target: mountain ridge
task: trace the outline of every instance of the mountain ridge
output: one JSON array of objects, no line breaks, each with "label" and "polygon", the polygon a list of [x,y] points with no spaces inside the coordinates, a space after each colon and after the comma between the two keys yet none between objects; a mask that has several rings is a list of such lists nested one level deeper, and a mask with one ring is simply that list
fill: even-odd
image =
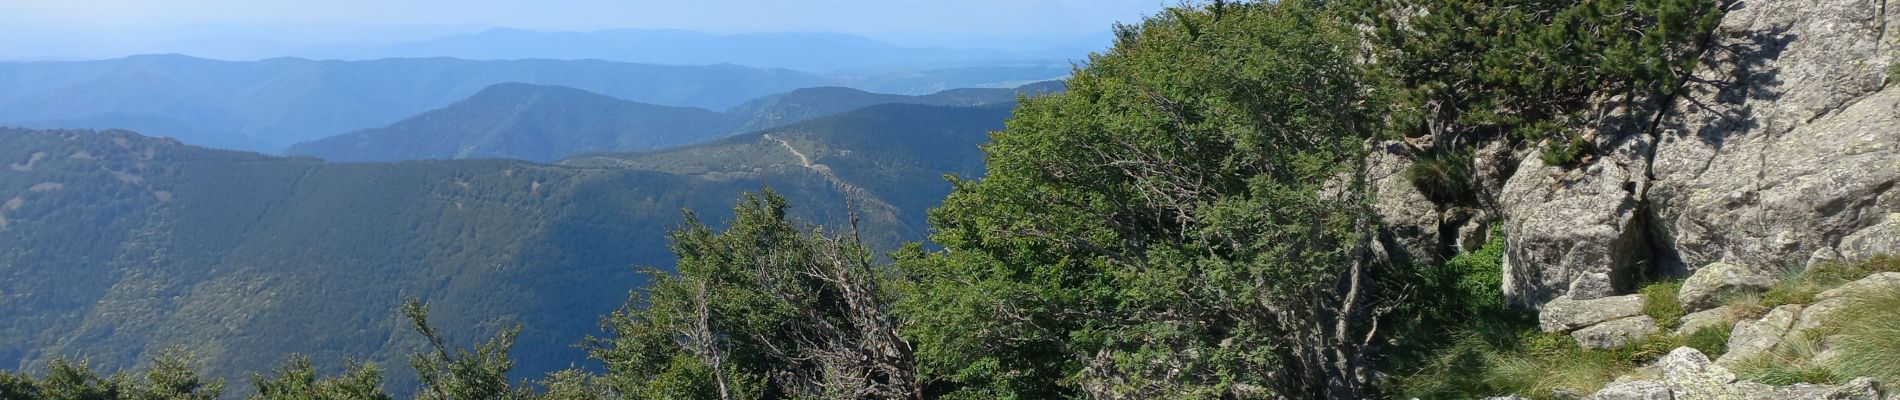
[{"label": "mountain ridge", "polygon": [[568,87],[507,83],[494,85],[462,101],[379,128],[356,131],[291,146],[286,154],[312,156],[334,161],[394,161],[420,159],[505,158],[550,162],[578,154],[654,150],[705,142],[732,135],[754,132],[881,104],[909,104],[973,106],[1014,102],[1018,95],[1034,95],[1061,91],[1061,82],[1050,82],[1009,89],[961,89],[920,96],[880,94],[842,87],[804,88],[753,100],[719,113],[702,109],[657,106],[628,101]]},{"label": "mountain ridge", "polygon": [[[538,377],[585,358],[571,346],[598,330],[598,317],[614,310],[643,282],[632,266],[672,266],[664,232],[681,221],[679,209],[691,209],[707,222],[728,218],[732,198],[768,187],[802,204],[793,214],[810,222],[839,224],[855,213],[867,241],[884,248],[924,238],[924,205],[905,193],[938,193],[950,190],[937,176],[980,168],[981,159],[872,168],[908,174],[892,181],[916,183],[900,189],[861,178],[848,162],[834,161],[858,138],[888,137],[896,143],[927,143],[894,160],[965,156],[1008,116],[1008,104],[977,108],[887,104],[809,122],[784,136],[864,192],[843,193],[834,178],[790,162],[711,174],[620,165],[542,164],[512,160],[464,160],[345,163],[203,148],[126,131],[0,129],[0,248],[0,314],[12,316],[0,321],[0,369],[41,368],[50,357],[87,355],[100,367],[139,368],[165,346],[181,346],[219,363],[206,373],[232,381],[279,364],[288,352],[309,355],[317,365],[338,366],[351,357],[398,369],[408,352],[421,347],[395,312],[405,298],[420,298],[435,308],[437,327],[458,341],[481,337],[520,322],[525,328],[516,348],[516,378]],[[965,124],[864,124],[858,121],[908,121],[930,114]],[[391,376],[398,392],[415,386],[408,376]],[[966,151],[943,153],[944,142],[971,143]],[[855,154],[888,153],[895,150],[864,147]]]}]

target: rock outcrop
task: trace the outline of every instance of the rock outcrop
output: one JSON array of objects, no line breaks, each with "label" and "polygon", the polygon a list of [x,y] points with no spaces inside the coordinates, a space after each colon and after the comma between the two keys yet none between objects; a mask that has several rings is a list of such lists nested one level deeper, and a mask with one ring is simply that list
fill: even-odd
[{"label": "rock outcrop", "polygon": [[[1703,53],[1701,65],[1680,95],[1658,99],[1601,98],[1587,126],[1576,127],[1593,140],[1596,156],[1578,168],[1546,166],[1537,157],[1520,154],[1518,167],[1495,197],[1507,243],[1504,291],[1515,305],[1537,310],[1555,298],[1589,299],[1630,293],[1642,279],[1689,276],[1697,267],[1720,262],[1744,267],[1764,277],[1776,270],[1838,259],[1852,260],[1900,250],[1900,154],[1900,86],[1889,82],[1888,69],[1900,56],[1900,0],[1750,0],[1733,3]],[[1708,306],[1707,298],[1696,297],[1693,306]]]},{"label": "rock outcrop", "polygon": [[1539,314],[1539,325],[1544,332],[1567,332],[1605,322],[1636,316],[1643,313],[1645,299],[1640,295],[1621,296],[1583,300],[1577,300],[1566,297],[1561,297],[1548,303]]},{"label": "rock outcrop", "polygon": [[1800,384],[1778,387],[1753,382],[1741,381],[1724,367],[1711,362],[1705,355],[1691,348],[1681,347],[1656,362],[1664,374],[1661,380],[1633,380],[1614,383],[1586,398],[1593,400],[1699,400],[1704,399],[1821,400],[1882,400],[1882,389],[1873,379],[1859,378],[1840,385]]},{"label": "rock outcrop", "polygon": [[1900,212],[1900,193],[1892,190],[1900,180],[1900,88],[1887,82],[1888,68],[1900,55],[1900,0],[1752,0],[1735,3],[1713,35],[1713,42],[1684,97],[1674,103],[1659,130],[1649,200],[1654,206],[1658,228],[1671,250],[1688,265],[1729,262],[1767,272],[1772,268],[1807,265],[1818,261],[1896,251],[1894,213]]},{"label": "rock outcrop", "polygon": [[1659,331],[1658,322],[1653,318],[1646,315],[1640,315],[1606,322],[1577,330],[1570,335],[1582,347],[1588,349],[1610,349],[1617,348],[1640,341]]},{"label": "rock outcrop", "polygon": [[1738,322],[1733,329],[1728,342],[1728,351],[1720,357],[1719,362],[1725,365],[1732,365],[1743,360],[1762,355],[1778,346],[1801,313],[1803,307],[1799,305],[1784,305],[1771,310],[1767,315],[1757,320],[1746,320]]},{"label": "rock outcrop", "polygon": [[[1634,290],[1635,272],[1648,257],[1643,222],[1643,197],[1648,188],[1647,159],[1653,147],[1652,138],[1645,135],[1618,135],[1605,128],[1597,137],[1614,137],[1601,157],[1579,170],[1547,165],[1537,156],[1523,157],[1516,171],[1505,184],[1498,200],[1506,242],[1504,293],[1516,306],[1535,309],[1560,296],[1583,300],[1605,297]],[[1633,103],[1614,107],[1603,118],[1603,125],[1631,129],[1629,121],[1643,119]]]},{"label": "rock outcrop", "polygon": [[1742,293],[1757,293],[1769,290],[1777,281],[1774,277],[1760,271],[1725,263],[1714,263],[1696,270],[1692,276],[1684,280],[1678,294],[1678,300],[1687,310],[1698,311],[1714,307],[1722,295]]},{"label": "rock outcrop", "polygon": [[1398,141],[1387,141],[1368,144],[1366,181],[1371,191],[1372,210],[1386,227],[1378,239],[1395,263],[1441,261],[1439,254],[1446,238],[1441,238],[1440,229],[1444,216],[1431,201],[1414,186],[1405,171],[1413,161],[1403,143]]}]

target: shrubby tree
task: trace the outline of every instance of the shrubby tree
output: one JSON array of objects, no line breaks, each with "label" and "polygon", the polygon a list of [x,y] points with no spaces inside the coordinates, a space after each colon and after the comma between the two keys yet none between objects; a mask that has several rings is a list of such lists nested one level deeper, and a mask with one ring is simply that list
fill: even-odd
[{"label": "shrubby tree", "polygon": [[1356,16],[1355,22],[1370,29],[1366,48],[1374,79],[1392,101],[1386,110],[1389,135],[1421,139],[1440,150],[1455,151],[1489,138],[1508,137],[1546,143],[1545,161],[1557,165],[1578,163],[1590,155],[1589,138],[1580,136],[1585,103],[1595,98],[1658,103],[1678,90],[1695,64],[1701,41],[1720,19],[1724,0],[1343,0],[1337,8]]},{"label": "shrubby tree", "polygon": [[652,283],[631,305],[608,320],[612,338],[600,340],[594,352],[612,371],[606,379],[621,392],[640,398],[706,398],[729,399],[778,398],[921,398],[912,346],[899,335],[899,322],[892,314],[871,254],[852,230],[838,234],[802,227],[786,218],[786,199],[769,192],[744,198],[735,209],[735,216],[723,233],[706,226],[689,213],[685,225],[670,236],[678,260],[677,274],[651,269]]},{"label": "shrubby tree", "polygon": [[394,400],[381,387],[383,377],[380,370],[372,365],[353,362],[344,374],[336,377],[321,378],[308,358],[301,355],[292,355],[290,359],[270,375],[252,374],[250,380],[258,392],[246,398],[253,400]]},{"label": "shrubby tree", "polygon": [[1378,307],[1370,301],[1374,271],[1357,256],[1367,225],[1355,169],[1365,135],[1363,94],[1353,62],[1356,43],[1352,29],[1316,2],[1282,1],[1178,8],[1118,30],[1115,47],[1075,73],[1065,94],[1027,100],[987,148],[988,175],[980,181],[962,181],[931,219],[946,253],[900,255],[900,264],[910,279],[900,303],[928,378],[950,382],[939,387],[957,398],[1268,398],[1361,398],[1368,395],[1369,364],[1364,354]]},{"label": "shrubby tree", "polygon": [[207,380],[197,372],[197,362],[182,348],[168,348],[152,359],[152,364],[141,377],[137,378],[122,372],[104,376],[93,369],[87,361],[52,360],[43,376],[36,380],[31,375],[0,372],[0,399],[19,400],[213,400],[223,393],[223,380]]},{"label": "shrubby tree", "polygon": [[423,386],[415,398],[422,400],[519,400],[532,398],[533,392],[525,388],[516,387],[508,382],[507,373],[513,368],[513,361],[508,354],[521,328],[517,326],[505,329],[486,342],[478,344],[473,350],[454,348],[427,322],[428,306],[412,299],[404,308],[404,313],[411,321],[415,330],[425,338],[429,348],[411,355],[410,363],[418,375]]}]

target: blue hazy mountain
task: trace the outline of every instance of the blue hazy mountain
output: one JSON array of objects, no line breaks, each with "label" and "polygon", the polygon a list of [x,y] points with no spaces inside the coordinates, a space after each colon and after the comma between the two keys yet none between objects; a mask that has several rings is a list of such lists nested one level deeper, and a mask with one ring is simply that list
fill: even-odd
[{"label": "blue hazy mountain", "polygon": [[176,137],[192,144],[271,152],[288,145],[348,131],[385,125],[457,101],[497,83],[518,82],[568,86],[623,99],[661,105],[722,109],[760,96],[829,83],[827,78],[791,70],[749,68],[730,65],[698,66],[668,66],[585,60],[476,61],[442,58],[363,61],[318,61],[285,58],[251,62],[227,62],[172,55],[132,57],[105,61],[0,63],[0,124],[21,126],[137,129],[151,135]]},{"label": "blue hazy mountain", "polygon": [[413,58],[364,61],[320,61],[286,58],[249,62],[218,61],[177,55],[153,55],[98,61],[0,63],[0,125],[42,128],[132,129],[149,135],[179,138],[187,144],[271,153],[294,144],[341,133],[384,126],[464,99],[499,82],[566,86],[629,101],[665,106],[722,110],[762,96],[803,88],[836,85],[882,92],[918,94],[963,87],[1004,87],[1061,77],[1069,67],[976,67],[831,77],[783,69],[761,69],[733,65],[677,66],[586,60],[530,60],[480,61],[445,58]]},{"label": "blue hazy mountain", "polygon": [[814,72],[934,69],[1034,62],[1046,66],[1065,66],[1069,61],[1084,58],[1088,51],[1014,51],[903,46],[855,35],[835,33],[770,33],[716,34],[677,30],[620,29],[585,32],[550,32],[496,27],[485,31],[335,54],[339,57],[362,59],[427,56],[487,60],[533,59],[595,59],[624,62],[684,65],[728,63],[761,68],[784,68]]},{"label": "blue hazy mountain", "polygon": [[918,96],[873,93],[842,87],[806,88],[756,99],[722,112],[696,108],[662,106],[629,101],[567,87],[508,83],[492,86],[464,100],[379,128],[362,130],[295,145],[286,150],[287,154],[313,156],[333,161],[390,161],[439,159],[501,158],[548,162],[581,153],[643,151],[705,142],[739,133],[759,131],[880,104],[908,104],[954,106],[975,106],[1013,103],[1019,94],[1031,95],[1061,91],[1062,82],[1047,82],[1012,89],[958,89]]}]

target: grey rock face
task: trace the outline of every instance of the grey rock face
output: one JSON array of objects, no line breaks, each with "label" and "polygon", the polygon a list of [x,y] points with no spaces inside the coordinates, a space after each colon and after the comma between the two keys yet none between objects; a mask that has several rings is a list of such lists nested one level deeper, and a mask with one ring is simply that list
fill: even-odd
[{"label": "grey rock face", "polygon": [[1646,315],[1631,317],[1610,321],[1580,329],[1571,334],[1581,347],[1592,349],[1609,349],[1616,348],[1639,341],[1659,331],[1657,323],[1653,318]]},{"label": "grey rock face", "polygon": [[1664,381],[1677,399],[1701,399],[1736,398],[1741,388],[1731,386],[1737,377],[1725,368],[1712,362],[1700,352],[1688,347],[1682,347],[1676,349],[1658,361],[1664,372]]},{"label": "grey rock face", "polygon": [[1439,232],[1440,214],[1434,204],[1414,186],[1405,171],[1413,161],[1403,143],[1398,141],[1371,143],[1367,158],[1367,182],[1371,192],[1372,210],[1381,220],[1385,227],[1379,238],[1395,261],[1437,262],[1441,239]]},{"label": "grey rock face", "polygon": [[1577,171],[1548,166],[1535,157],[1527,157],[1506,183],[1498,201],[1503,216],[1506,245],[1504,293],[1515,305],[1534,309],[1562,295],[1577,299],[1591,299],[1615,295],[1618,287],[1632,290],[1629,273],[1644,258],[1643,227],[1638,224],[1640,201],[1647,186],[1644,164],[1651,145],[1648,136],[1634,135],[1621,140],[1605,157]]},{"label": "grey rock face", "polygon": [[1773,396],[1768,398],[1777,399],[1854,400],[1881,400],[1880,388],[1872,379],[1862,377],[1838,386],[1810,384],[1796,384],[1776,389]]},{"label": "grey rock face", "polygon": [[1802,312],[1802,307],[1798,305],[1785,305],[1776,308],[1759,320],[1747,320],[1736,323],[1728,342],[1728,351],[1717,360],[1724,365],[1731,365],[1763,354],[1780,344],[1787,333]]},{"label": "grey rock face", "polygon": [[1691,313],[1683,316],[1675,332],[1678,335],[1688,335],[1707,327],[1719,326],[1730,323],[1731,308],[1725,306]]},{"label": "grey rock face", "polygon": [[1647,381],[1630,381],[1611,384],[1591,396],[1586,397],[1586,400],[1671,400],[1673,396],[1668,386],[1659,382]]},{"label": "grey rock face", "polygon": [[1755,292],[1763,292],[1773,287],[1777,280],[1765,273],[1726,263],[1713,263],[1696,270],[1693,275],[1683,282],[1677,297],[1684,307],[1693,311],[1704,310],[1715,306],[1719,296],[1730,293]]},{"label": "grey rock face", "polygon": [[1546,332],[1566,332],[1601,323],[1642,314],[1645,299],[1639,295],[1620,296],[1585,300],[1574,300],[1568,297],[1562,297],[1545,304],[1539,315],[1540,328]]},{"label": "grey rock face", "polygon": [[1714,36],[1718,50],[1707,51],[1697,80],[1719,84],[1690,84],[1685,96],[1674,103],[1661,127],[1652,169],[1655,180],[1647,198],[1656,214],[1657,228],[1683,262],[1692,265],[1729,262],[1763,271],[1827,259],[1896,251],[1894,214],[1900,211],[1900,193],[1892,190],[1900,180],[1900,87],[1886,85],[1886,68],[1900,56],[1900,0],[1752,0],[1740,3],[1727,14]]},{"label": "grey rock face", "polygon": [[1692,348],[1680,347],[1660,359],[1657,364],[1663,371],[1662,381],[1620,381],[1607,386],[1587,398],[1594,400],[1697,400],[1740,399],[1780,400],[1881,400],[1881,390],[1877,382],[1868,378],[1859,378],[1842,385],[1823,385],[1803,384],[1775,387],[1755,382],[1737,381],[1737,376]]}]

